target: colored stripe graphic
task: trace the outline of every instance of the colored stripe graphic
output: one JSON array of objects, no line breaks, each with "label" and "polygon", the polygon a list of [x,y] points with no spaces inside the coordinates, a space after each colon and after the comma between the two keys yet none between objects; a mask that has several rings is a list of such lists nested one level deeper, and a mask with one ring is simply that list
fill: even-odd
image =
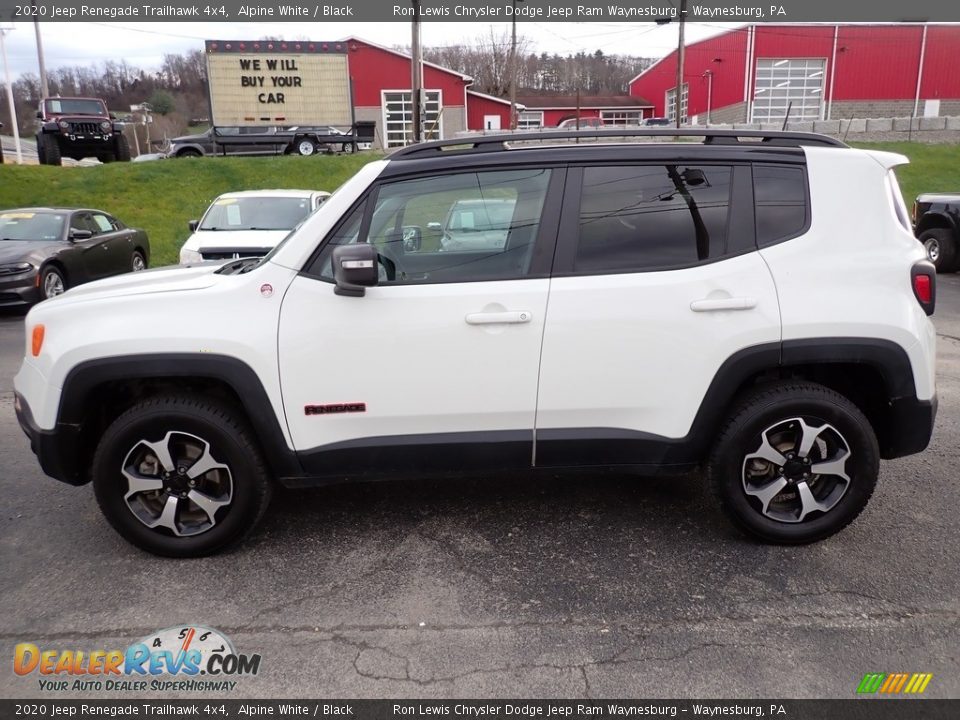
[{"label": "colored stripe graphic", "polygon": [[869,694],[878,693],[891,695],[896,694],[923,694],[933,677],[932,673],[866,673],[855,691],[859,694]]},{"label": "colored stripe graphic", "polygon": [[879,689],[887,674],[873,673],[868,673],[863,678],[857,690],[857,693],[871,694],[876,693]]}]

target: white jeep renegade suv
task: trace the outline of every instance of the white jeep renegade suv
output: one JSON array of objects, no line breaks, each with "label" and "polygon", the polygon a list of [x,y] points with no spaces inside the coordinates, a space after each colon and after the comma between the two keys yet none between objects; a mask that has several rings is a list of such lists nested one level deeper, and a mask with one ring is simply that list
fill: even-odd
[{"label": "white jeep renegade suv", "polygon": [[[81,286],[34,308],[26,318],[27,354],[15,382],[17,415],[46,474],[75,485],[91,482],[107,521],[129,541],[158,555],[191,556],[213,553],[249,533],[267,506],[272,484],[299,486],[387,477],[614,466],[644,474],[705,468],[723,508],[744,531],[769,542],[804,543],[828,537],[850,523],[867,503],[877,480],[879,461],[921,451],[929,442],[936,412],[934,307],[935,273],[914,237],[892,168],[908,161],[901,155],[853,149],[820,135],[706,130],[594,130],[490,137],[415,145],[367,165],[266,258],[141,273]],[[511,209],[503,242],[444,247],[442,225],[453,207],[485,203]],[[704,142],[614,142],[655,135],[698,135]],[[576,136],[600,137],[602,142],[572,144]]]}]

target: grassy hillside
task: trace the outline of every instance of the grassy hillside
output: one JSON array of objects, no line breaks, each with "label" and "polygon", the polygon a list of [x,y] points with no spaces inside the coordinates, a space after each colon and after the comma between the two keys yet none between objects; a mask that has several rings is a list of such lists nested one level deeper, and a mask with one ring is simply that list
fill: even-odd
[{"label": "grassy hillside", "polygon": [[240,190],[274,188],[300,188],[332,191],[368,162],[380,157],[370,152],[353,155],[300,157],[294,156],[232,158],[217,157],[137,163],[118,163],[88,167],[64,167],[3,165],[0,169],[0,209],[27,206],[52,205],[94,207],[110,212],[129,225],[145,229],[150,237],[153,255],[151,266],[177,263],[179,248],[189,235],[187,221],[199,218],[210,202],[221,193]]},{"label": "grassy hillside", "polygon": [[[51,204],[100,208],[116,215],[128,224],[146,229],[151,239],[154,266],[177,262],[179,248],[189,235],[187,220],[199,218],[212,199],[223,192],[247,189],[298,187],[333,191],[364,164],[380,156],[370,153],[356,155],[301,157],[206,158],[68,168],[4,165],[0,171],[0,209],[22,206]],[[918,193],[928,191],[960,191],[960,145],[930,145],[915,143],[868,143],[859,146],[903,153],[911,158],[912,164],[897,171],[908,206]]]},{"label": "grassy hillside", "polygon": [[941,145],[900,142],[889,142],[885,143],[856,143],[857,147],[901,153],[910,158],[911,163],[896,170],[897,175],[906,204],[909,208],[918,194],[925,192],[939,191],[946,192],[960,192],[960,145]]}]

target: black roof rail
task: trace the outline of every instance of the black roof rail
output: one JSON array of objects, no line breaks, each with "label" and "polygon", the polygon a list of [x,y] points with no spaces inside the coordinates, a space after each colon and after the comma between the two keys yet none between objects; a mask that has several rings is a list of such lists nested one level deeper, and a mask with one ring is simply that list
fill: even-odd
[{"label": "black roof rail", "polygon": [[443,153],[476,153],[501,151],[511,149],[511,143],[534,141],[598,138],[653,137],[702,137],[704,145],[738,145],[763,144],[781,147],[822,146],[845,148],[849,146],[839,140],[821,134],[805,132],[697,128],[604,129],[599,129],[504,133],[495,135],[472,136],[427,142],[408,146],[397,150],[390,155],[390,159],[410,159],[428,157]]}]

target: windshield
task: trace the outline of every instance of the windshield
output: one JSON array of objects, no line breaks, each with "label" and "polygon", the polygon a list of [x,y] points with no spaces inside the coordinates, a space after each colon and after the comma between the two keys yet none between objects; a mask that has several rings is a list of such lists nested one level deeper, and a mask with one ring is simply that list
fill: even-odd
[{"label": "windshield", "polygon": [[290,230],[311,213],[311,201],[309,197],[241,197],[239,198],[220,198],[210,207],[199,226],[199,230],[219,230],[223,231],[242,230]]},{"label": "windshield", "polygon": [[50,99],[46,101],[46,108],[48,113],[65,114],[77,114],[106,116],[106,111],[105,107],[101,101],[94,99],[61,99]]},{"label": "windshield", "polygon": [[0,212],[0,241],[33,240],[56,240],[61,239],[65,215],[49,213],[15,212]]},{"label": "windshield", "polygon": [[486,202],[482,200],[468,200],[457,203],[454,207],[447,225],[447,230],[457,232],[477,232],[496,229],[501,230],[507,230],[512,222],[516,201],[512,200],[502,201],[493,200]]}]

